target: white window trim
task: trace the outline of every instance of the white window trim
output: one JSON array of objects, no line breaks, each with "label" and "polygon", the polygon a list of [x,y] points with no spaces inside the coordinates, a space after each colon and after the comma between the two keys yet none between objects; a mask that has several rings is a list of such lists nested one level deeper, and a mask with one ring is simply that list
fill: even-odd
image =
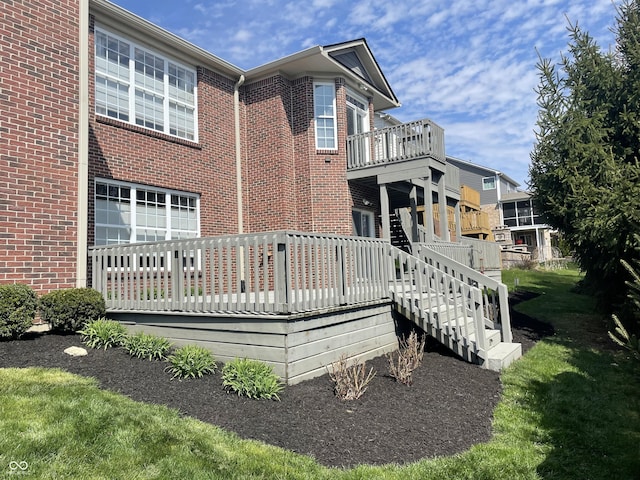
[{"label": "white window trim", "polygon": [[130,241],[124,244],[132,244],[137,243],[136,232],[137,227],[136,216],[136,193],[138,188],[143,190],[152,191],[165,194],[165,198],[167,203],[166,213],[166,225],[165,240],[171,240],[172,229],[171,228],[171,205],[170,200],[172,195],[175,195],[194,198],[196,202],[195,204],[196,212],[196,225],[195,238],[199,238],[201,233],[200,230],[201,226],[200,219],[200,196],[193,193],[133,183],[101,178],[94,178],[94,245],[97,234],[96,230],[100,226],[109,226],[109,224],[98,223],[95,218],[96,192],[96,185],[99,183],[129,188],[131,193],[130,200],[131,204],[130,221]]},{"label": "white window trim", "polygon": [[[497,182],[496,176],[491,176],[487,177],[483,177],[482,180],[482,185],[483,191],[485,191],[496,190],[498,181]],[[485,184],[485,180],[487,180],[489,179],[493,180],[493,187],[491,188],[487,188]]]},{"label": "white window trim", "polygon": [[[330,151],[338,151],[338,142],[337,119],[336,87],[334,81],[313,81],[313,97],[314,119],[314,125],[315,145],[317,150]],[[316,117],[315,112],[315,104],[316,100],[315,95],[315,87],[320,85],[332,87],[333,95],[333,102],[332,106],[333,112],[333,116],[326,116]],[[318,146],[318,130],[317,119],[320,118],[333,118],[333,134],[335,146],[332,148]]]},{"label": "white window trim", "polygon": [[[147,130],[177,138],[191,142],[198,143],[199,139],[198,130],[198,81],[197,72],[195,68],[186,65],[165,54],[118,34],[107,28],[100,26],[96,26],[94,30],[97,33],[101,33],[112,37],[129,44],[129,80],[128,84],[129,90],[128,98],[129,108],[129,121],[117,120]],[[164,60],[164,74],[163,81],[164,87],[163,100],[164,130],[160,131],[136,124],[135,117],[135,51],[136,47],[140,49]],[[179,99],[169,99],[169,83],[168,78],[169,62],[194,74],[194,138],[191,139],[170,133],[170,113],[169,104],[171,100],[181,105],[187,105]],[[112,119],[113,117],[96,112],[95,91],[94,92],[94,110],[96,114],[102,117]],[[108,73],[100,73],[100,75],[111,78]],[[94,67],[94,77],[98,77],[98,72]],[[95,63],[96,52],[94,44],[94,49],[93,54]]]}]

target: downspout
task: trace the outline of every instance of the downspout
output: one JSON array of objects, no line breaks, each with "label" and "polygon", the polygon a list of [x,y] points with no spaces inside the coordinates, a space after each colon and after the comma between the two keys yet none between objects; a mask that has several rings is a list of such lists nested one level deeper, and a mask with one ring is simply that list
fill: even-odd
[{"label": "downspout", "polygon": [[89,190],[88,167],[89,135],[89,42],[88,34],[89,30],[89,0],[79,0],[79,7],[79,94],[78,131],[77,210],[77,237],[76,242],[77,246],[76,259],[76,287],[87,287],[88,234],[88,198]]},{"label": "downspout", "polygon": [[[236,169],[237,214],[238,216],[238,234],[244,234],[243,211],[242,170],[241,139],[240,117],[239,94],[239,90],[246,78],[242,74],[234,86],[234,117],[235,139]],[[239,254],[240,284],[241,291],[245,292],[244,263],[244,253],[242,247],[240,247]]]}]

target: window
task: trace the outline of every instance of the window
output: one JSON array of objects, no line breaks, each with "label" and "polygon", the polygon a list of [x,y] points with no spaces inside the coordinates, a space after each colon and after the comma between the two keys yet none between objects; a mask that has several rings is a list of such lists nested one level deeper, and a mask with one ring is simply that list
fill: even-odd
[{"label": "window", "polygon": [[504,224],[511,227],[530,226],[535,224],[538,217],[537,213],[533,207],[531,198],[527,200],[522,200],[515,202],[504,202],[502,205]]},{"label": "window", "polygon": [[155,53],[150,50],[109,33],[96,29],[95,38],[95,89],[96,113],[146,128],[193,141],[197,141],[196,114],[196,71],[180,65]]},{"label": "window", "polygon": [[483,190],[492,190],[496,189],[496,180],[495,176],[491,177],[486,177],[482,179],[483,186]]},{"label": "window", "polygon": [[359,210],[352,210],[353,226],[353,232],[355,236],[370,237],[374,237],[375,235],[373,217],[373,213],[371,212]]},{"label": "window", "polygon": [[196,195],[110,181],[98,180],[95,184],[95,245],[103,245],[194,238],[199,236],[199,200]]},{"label": "window", "polygon": [[324,149],[333,150],[337,149],[336,102],[335,85],[332,83],[314,83],[314,115],[315,123],[316,145],[316,149]]}]

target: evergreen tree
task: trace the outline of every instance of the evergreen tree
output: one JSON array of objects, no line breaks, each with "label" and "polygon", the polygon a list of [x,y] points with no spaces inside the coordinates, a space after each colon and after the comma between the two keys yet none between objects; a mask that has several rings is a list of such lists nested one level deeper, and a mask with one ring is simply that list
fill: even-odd
[{"label": "evergreen tree", "polygon": [[640,78],[640,0],[627,0],[618,9],[616,51],[603,53],[591,36],[576,25],[569,25],[570,38],[569,52],[557,66],[545,58],[539,61],[540,83],[537,90],[539,110],[535,145],[531,156],[530,187],[548,224],[560,230],[575,254],[580,266],[585,272],[585,282],[599,298],[602,306],[611,306],[626,297],[625,281],[629,275],[620,262],[634,263],[638,256],[634,235],[640,231]]}]

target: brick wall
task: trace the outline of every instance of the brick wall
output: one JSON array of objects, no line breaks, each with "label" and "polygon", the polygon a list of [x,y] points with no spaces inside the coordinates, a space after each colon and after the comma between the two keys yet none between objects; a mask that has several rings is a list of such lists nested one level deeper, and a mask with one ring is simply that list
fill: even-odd
[{"label": "brick wall", "polygon": [[76,273],[76,245],[78,109],[78,2],[70,0],[14,0],[0,2],[0,166],[3,176],[0,186],[0,283],[27,283],[42,293],[54,289],[74,286]]},{"label": "brick wall", "polygon": [[[90,79],[89,201],[89,245],[93,245],[94,229],[94,179],[98,177],[200,194],[200,218],[201,236],[213,236],[238,232],[233,95],[234,81],[205,68],[197,66],[198,86],[198,144],[94,114],[94,78]],[[90,35],[90,52],[93,51],[93,30]],[[93,56],[90,54],[90,71],[93,71]]]},{"label": "brick wall", "polygon": [[352,201],[346,174],[346,95],[343,79],[336,79],[337,101],[338,151],[316,150],[313,116],[313,78],[303,77],[292,82],[277,75],[246,86],[245,94],[246,120],[244,127],[246,142],[244,171],[245,216],[246,232],[286,229],[345,235],[352,235],[351,209]]}]

